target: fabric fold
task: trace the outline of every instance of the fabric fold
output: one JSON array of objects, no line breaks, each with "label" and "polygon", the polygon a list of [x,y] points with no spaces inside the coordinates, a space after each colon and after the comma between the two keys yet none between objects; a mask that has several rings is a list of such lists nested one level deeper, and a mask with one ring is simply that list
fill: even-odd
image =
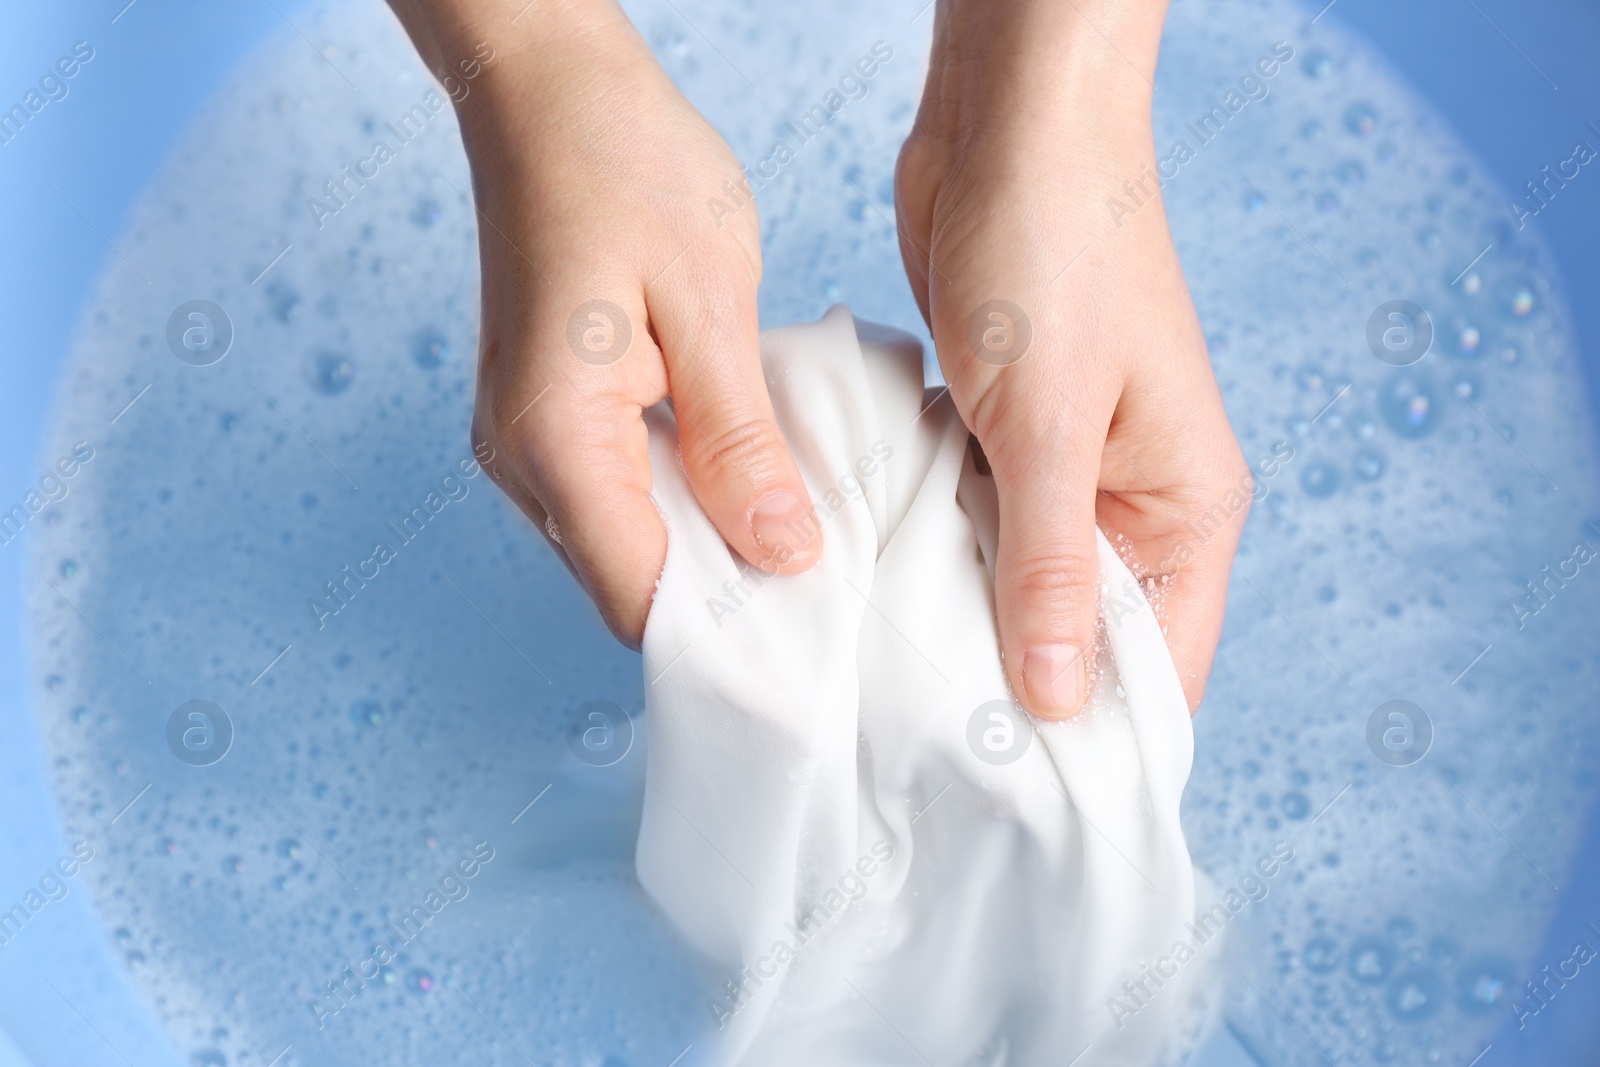
[{"label": "fabric fold", "polygon": [[1087,708],[1065,724],[1034,721],[1013,703],[999,657],[991,580],[997,518],[993,481],[974,468],[966,429],[946,394],[925,407],[920,344],[908,335],[855,320],[839,305],[817,323],[765,332],[761,353],[776,412],[810,490],[826,550],[813,570],[777,580],[737,558],[698,507],[681,467],[670,411],[648,412],[656,499],[669,529],[668,555],[643,641],[649,769],[636,861],[641,882],[689,941],[727,971],[706,1002],[722,1062],[760,1065],[1011,1064],[1154,1064],[1181,1054],[1202,1018],[1205,961],[1194,958],[1184,926],[1194,917],[1196,880],[1177,814],[1192,757],[1192,732],[1184,696],[1157,620],[1139,583],[1101,535],[1102,620]]}]

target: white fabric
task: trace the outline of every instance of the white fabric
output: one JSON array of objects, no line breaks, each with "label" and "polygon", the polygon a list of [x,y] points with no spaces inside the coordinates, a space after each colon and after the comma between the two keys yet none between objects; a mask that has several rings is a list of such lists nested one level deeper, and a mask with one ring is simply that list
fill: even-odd
[{"label": "white fabric", "polygon": [[[655,495],[669,528],[669,552],[644,637],[649,777],[636,859],[640,881],[685,935],[724,970],[727,982],[707,1003],[724,1061],[758,1065],[1031,1064],[1106,1064],[1145,1064],[1171,1057],[1192,1013],[1203,961],[1174,964],[1170,953],[1194,915],[1195,875],[1179,824],[1179,800],[1191,766],[1192,733],[1184,697],[1156,618],[1119,557],[1101,536],[1102,628],[1090,706],[1069,723],[1041,723],[1019,761],[991,766],[969,744],[969,721],[981,704],[1010,697],[998,652],[991,583],[996,525],[993,480],[976,472],[964,426],[947,396],[923,413],[921,346],[911,337],[854,319],[838,305],[820,323],[765,332],[762,357],[778,416],[816,503],[826,546],[821,563],[805,574],[773,580],[736,559],[698,506],[681,468],[670,412],[650,412]],[[1165,956],[1169,977],[1154,982],[1145,966]]]}]

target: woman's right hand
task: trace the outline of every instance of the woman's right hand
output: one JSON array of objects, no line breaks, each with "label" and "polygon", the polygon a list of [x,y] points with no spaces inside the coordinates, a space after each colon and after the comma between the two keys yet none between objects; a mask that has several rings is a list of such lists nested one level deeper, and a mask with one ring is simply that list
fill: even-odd
[{"label": "woman's right hand", "polygon": [[473,446],[493,448],[489,473],[556,546],[618,638],[637,648],[666,550],[666,531],[649,494],[652,483],[642,411],[670,394],[678,424],[684,467],[702,507],[731,546],[750,563],[783,574],[807,569],[821,556],[821,534],[806,520],[812,504],[777,424],[760,366],[756,303],[761,270],[758,216],[738,163],[723,140],[679,93],[614,0],[543,3],[512,21],[519,0],[393,0],[393,5],[432,70],[449,70],[487,41],[494,54],[457,105],[479,214],[482,320]]}]

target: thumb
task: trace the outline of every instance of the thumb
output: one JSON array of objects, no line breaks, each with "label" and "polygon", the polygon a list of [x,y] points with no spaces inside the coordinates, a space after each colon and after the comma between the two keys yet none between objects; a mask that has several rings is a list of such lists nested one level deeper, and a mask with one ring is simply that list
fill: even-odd
[{"label": "thumb", "polygon": [[747,561],[772,573],[795,573],[809,568],[821,557],[822,537],[807,489],[778,426],[762,371],[755,285],[714,263],[680,264],[678,277],[696,280],[692,288],[667,289],[651,299],[651,311],[666,361],[685,470],[699,503],[728,544]]},{"label": "thumb", "polygon": [[978,435],[995,477],[999,508],[996,599],[1002,653],[1012,688],[1029,711],[1043,718],[1065,718],[1079,711],[1087,696],[1097,628],[1099,570],[1095,523],[1097,486],[1110,406],[1094,404],[1086,397],[1067,397],[1060,383],[1051,380],[1046,352],[1036,352],[1032,367],[1013,366],[990,386],[998,395],[984,398],[984,431]]}]

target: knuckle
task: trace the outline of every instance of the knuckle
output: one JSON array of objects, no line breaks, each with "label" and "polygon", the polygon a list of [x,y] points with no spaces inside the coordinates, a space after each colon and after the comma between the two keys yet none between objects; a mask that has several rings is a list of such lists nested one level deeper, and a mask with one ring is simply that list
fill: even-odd
[{"label": "knuckle", "polygon": [[778,470],[783,441],[776,425],[767,418],[748,417],[733,419],[719,426],[711,427],[706,435],[690,434],[697,447],[685,450],[686,456],[693,455],[691,462],[725,464],[737,469],[759,486]]},{"label": "knuckle", "polygon": [[1078,435],[1097,433],[1103,442],[1106,426],[1090,426],[1083,412],[1097,413],[1102,404],[1093,396],[1069,400],[1061,388],[1015,368],[1002,368],[998,373],[990,372],[965,392],[970,398],[970,427],[998,469],[1035,464],[1047,457],[1062,459],[1078,451],[1085,442],[1077,439]]},{"label": "knuckle", "polygon": [[1001,434],[1009,422],[1006,417],[1008,404],[1002,393],[998,375],[991,375],[979,384],[971,400],[971,429],[987,450],[999,447]]},{"label": "knuckle", "polygon": [[1036,400],[1017,396],[1017,391],[1003,374],[992,374],[979,384],[971,399],[971,428],[997,468],[1009,467],[1011,457],[1020,451],[1024,454],[1036,453],[1043,421],[1035,407]]},{"label": "knuckle", "polygon": [[1099,576],[1098,560],[1075,549],[1059,548],[1052,550],[1047,548],[1015,557],[1008,568],[1008,584],[1015,594],[1031,605],[1064,611],[1081,608],[1081,601],[1094,598]]}]

